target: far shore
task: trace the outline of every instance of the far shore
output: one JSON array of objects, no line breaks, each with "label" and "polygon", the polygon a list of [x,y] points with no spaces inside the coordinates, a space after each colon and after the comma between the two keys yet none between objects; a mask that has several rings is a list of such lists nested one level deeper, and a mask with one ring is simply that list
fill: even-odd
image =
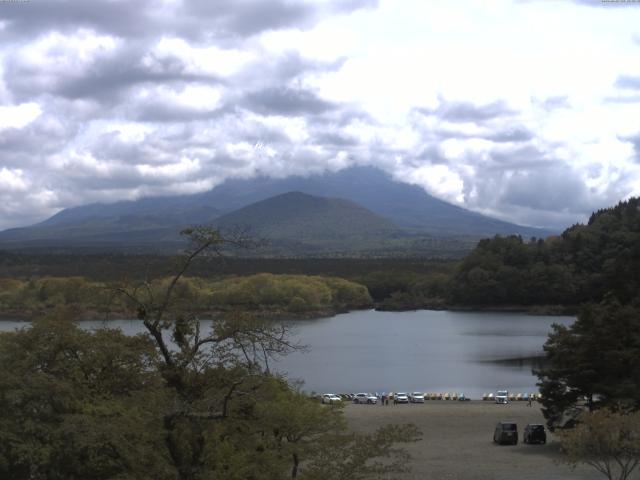
[{"label": "far shore", "polygon": [[[520,313],[533,316],[539,315],[550,316],[575,316],[579,310],[577,306],[548,305],[540,306],[525,306],[519,305],[497,306],[481,306],[477,305],[471,306],[431,304],[419,305],[403,308],[392,308],[387,305],[378,303],[363,308],[341,309],[324,309],[301,312],[293,312],[281,310],[268,310],[260,312],[270,319],[281,321],[312,320],[336,316],[336,315],[365,310],[371,310],[391,312],[403,312],[425,310],[440,311],[471,312]],[[83,310],[73,312],[77,318],[84,321],[100,320],[104,321],[136,318],[136,312],[130,311],[111,311],[107,312],[95,310]],[[54,310],[46,311],[0,310],[0,321],[18,321],[29,322],[36,318],[54,313]],[[212,310],[203,312],[199,316],[204,319],[211,319],[225,314],[226,310]],[[259,313],[253,310],[248,313]]]},{"label": "far shore", "polygon": [[[361,309],[329,309],[315,310],[303,312],[289,312],[280,310],[248,311],[248,313],[261,313],[267,318],[280,321],[295,320],[310,320],[331,317],[340,314],[363,310],[372,310],[371,306]],[[97,320],[104,321],[128,319],[136,319],[136,312],[132,311],[111,311],[107,312],[95,310],[81,310],[72,312],[75,317],[80,321],[93,321]],[[45,311],[29,311],[10,310],[6,311],[0,311],[0,321],[14,321],[29,322],[36,318],[54,314],[55,310]],[[228,311],[220,310],[210,310],[199,313],[200,319],[211,319],[224,315]]]},{"label": "far shore", "polygon": [[396,311],[400,312],[405,311],[428,310],[449,311],[456,311],[461,312],[472,311],[470,312],[523,313],[529,315],[564,316],[575,316],[579,311],[580,306],[574,305],[463,305],[455,304],[427,303],[415,305],[399,306],[390,305],[382,303],[376,303],[375,309],[381,311]]}]

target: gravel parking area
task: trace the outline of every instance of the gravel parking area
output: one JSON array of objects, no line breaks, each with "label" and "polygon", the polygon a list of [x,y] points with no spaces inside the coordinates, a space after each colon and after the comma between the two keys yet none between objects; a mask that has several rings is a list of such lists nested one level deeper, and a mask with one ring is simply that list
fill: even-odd
[{"label": "gravel parking area", "polygon": [[[389,477],[399,479],[482,480],[587,480],[604,478],[600,474],[588,467],[581,466],[573,470],[568,466],[557,461],[559,457],[558,446],[551,433],[547,432],[547,443],[543,445],[527,445],[522,442],[522,433],[527,423],[545,423],[539,405],[527,406],[527,402],[514,402],[507,405],[499,405],[485,401],[474,401],[461,402],[443,401],[428,401],[424,404],[395,405],[346,405],[345,414],[351,427],[356,431],[368,432],[386,424],[415,423],[423,433],[422,440],[407,447],[413,457],[411,474]],[[515,446],[497,445],[492,442],[494,427],[500,421],[512,421],[518,424],[519,443]]]}]

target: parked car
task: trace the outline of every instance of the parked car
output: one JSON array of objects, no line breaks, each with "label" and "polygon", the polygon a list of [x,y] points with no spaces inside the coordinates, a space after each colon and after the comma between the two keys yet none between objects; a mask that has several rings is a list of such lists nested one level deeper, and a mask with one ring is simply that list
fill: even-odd
[{"label": "parked car", "polygon": [[493,437],[493,442],[500,444],[511,444],[516,445],[518,441],[517,424],[512,422],[499,422],[496,426]]},{"label": "parked car", "polygon": [[425,398],[423,393],[419,392],[414,392],[409,395],[409,399],[411,403],[423,403],[425,402]]},{"label": "parked car", "polygon": [[538,424],[526,424],[523,435],[523,442],[529,444],[539,443],[546,444],[546,433],[544,425]]},{"label": "parked car", "polygon": [[495,396],[495,403],[498,404],[506,404],[510,401],[508,401],[508,397],[509,395],[507,390],[498,390]]},{"label": "parked car", "polygon": [[377,398],[376,396],[369,393],[356,393],[353,399],[353,402],[357,404],[376,404],[377,402]]},{"label": "parked car", "polygon": [[395,398],[395,403],[409,403],[409,397],[407,393],[401,392],[397,392],[399,393],[395,393],[394,400]]},{"label": "parked car", "polygon": [[339,403],[342,401],[341,397],[335,394],[330,393],[326,393],[322,395],[321,402],[324,404],[332,404]]}]

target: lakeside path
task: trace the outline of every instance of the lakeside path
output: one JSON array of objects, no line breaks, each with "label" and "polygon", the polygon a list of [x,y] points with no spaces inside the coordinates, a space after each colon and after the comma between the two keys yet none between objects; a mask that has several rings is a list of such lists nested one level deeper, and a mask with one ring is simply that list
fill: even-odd
[{"label": "lakeside path", "polygon": [[[548,431],[547,445],[527,445],[522,442],[522,434],[526,423],[545,423],[538,404],[528,407],[526,402],[514,402],[507,405],[497,405],[491,402],[481,401],[459,402],[443,401],[428,401],[424,404],[395,405],[346,405],[345,414],[351,428],[356,431],[369,432],[386,424],[415,423],[423,433],[422,441],[407,446],[412,456],[412,473],[390,477],[396,480],[421,479],[430,478],[444,480],[593,480],[603,477],[592,468],[580,466],[573,471],[569,466],[556,462],[559,457],[558,444]],[[500,421],[515,421],[518,425],[519,444],[515,446],[498,446],[492,442],[494,427]]]}]

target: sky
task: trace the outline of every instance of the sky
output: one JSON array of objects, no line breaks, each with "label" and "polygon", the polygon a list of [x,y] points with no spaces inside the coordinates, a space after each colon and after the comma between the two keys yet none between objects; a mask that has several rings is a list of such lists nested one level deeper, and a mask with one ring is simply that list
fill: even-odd
[{"label": "sky", "polygon": [[640,2],[587,0],[426,1],[422,0],[0,0],[0,229],[28,225],[45,219],[62,209],[83,204],[206,191],[230,177],[309,175],[359,165],[376,165],[400,181],[419,185],[432,195],[468,209],[520,224],[564,228],[587,219],[591,211],[640,193]]}]

